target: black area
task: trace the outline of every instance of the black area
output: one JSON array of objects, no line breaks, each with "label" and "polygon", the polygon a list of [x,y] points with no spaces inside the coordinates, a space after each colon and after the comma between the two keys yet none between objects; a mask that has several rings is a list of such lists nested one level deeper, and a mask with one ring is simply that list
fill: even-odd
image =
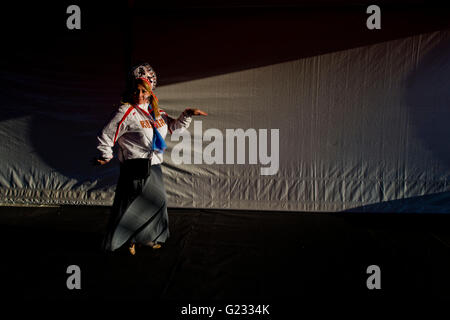
[{"label": "black area", "polygon": [[[56,300],[69,302],[122,300],[131,301],[145,301],[168,307],[165,312],[176,312],[177,306],[231,303],[269,303],[280,314],[308,302],[332,303],[337,301],[390,302],[401,299],[438,300],[450,301],[450,236],[448,215],[324,213],[244,212],[246,211],[169,209],[171,237],[161,249],[138,248],[134,257],[124,248],[112,253],[104,253],[99,249],[109,212],[109,207],[74,207],[51,208],[0,207],[0,237],[2,260],[0,272],[2,296],[14,301]],[[66,268],[73,263],[81,268],[82,289],[70,291],[66,287]],[[366,268],[372,264],[381,267],[381,290],[368,290],[366,286]]]},{"label": "black area", "polygon": [[[409,2],[385,3],[380,4],[382,12],[382,30],[367,30],[365,23],[368,16],[366,12],[368,4],[363,2],[324,2],[318,5],[308,1],[291,1],[290,4],[267,3],[263,5],[242,5],[166,7],[152,9],[143,5],[132,10],[133,22],[133,40],[132,60],[149,60],[159,75],[159,85],[165,85],[254,68],[382,42],[428,32],[450,28],[450,11],[447,5],[440,3]],[[151,34],[151,40],[146,44],[139,40]]]},{"label": "black area", "polygon": [[[8,4],[2,11],[1,19],[2,41],[7,49],[1,52],[8,57],[9,64],[5,59],[3,68],[21,68],[20,64],[51,69],[60,68],[82,72],[92,68],[92,61],[87,60],[83,52],[95,46],[96,41],[111,37],[110,43],[125,56],[122,61],[108,61],[108,52],[112,47],[105,48],[104,61],[98,61],[97,66],[99,72],[105,73],[115,65],[125,74],[132,63],[143,60],[149,61],[159,75],[159,85],[164,85],[238,71],[371,44],[433,31],[450,28],[450,6],[444,1],[319,1],[221,1],[217,2],[195,1],[167,1],[162,2],[144,1],[78,1],[32,1]],[[368,16],[365,9],[372,4],[380,5],[382,15],[382,30],[368,30],[364,24]],[[70,30],[66,29],[67,7],[76,3],[81,9],[82,30]]]}]

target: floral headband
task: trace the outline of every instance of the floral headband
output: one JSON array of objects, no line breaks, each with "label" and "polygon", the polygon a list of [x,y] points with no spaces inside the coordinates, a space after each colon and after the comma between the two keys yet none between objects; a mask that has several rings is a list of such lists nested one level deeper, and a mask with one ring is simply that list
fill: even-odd
[{"label": "floral headband", "polygon": [[156,88],[157,80],[156,74],[152,68],[148,63],[143,63],[133,67],[131,73],[134,79],[141,79],[147,82],[150,86],[152,90],[152,91]]}]

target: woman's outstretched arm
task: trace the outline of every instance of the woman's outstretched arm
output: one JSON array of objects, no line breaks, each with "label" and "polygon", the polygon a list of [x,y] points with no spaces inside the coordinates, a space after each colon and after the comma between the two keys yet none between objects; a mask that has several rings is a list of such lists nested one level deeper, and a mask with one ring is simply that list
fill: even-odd
[{"label": "woman's outstretched arm", "polygon": [[178,129],[183,129],[183,130],[188,128],[192,120],[192,116],[197,115],[201,115],[205,116],[208,114],[200,109],[196,109],[186,108],[177,119],[175,119],[171,117],[165,112],[161,110],[161,115],[167,124],[170,133]]}]

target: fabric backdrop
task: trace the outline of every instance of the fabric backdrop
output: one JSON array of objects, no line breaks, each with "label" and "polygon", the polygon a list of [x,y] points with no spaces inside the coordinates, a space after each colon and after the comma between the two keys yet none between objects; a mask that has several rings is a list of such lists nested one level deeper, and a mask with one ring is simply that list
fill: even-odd
[{"label": "fabric backdrop", "polygon": [[[450,110],[450,30],[442,30],[275,64],[159,86],[155,91],[162,107],[169,115],[176,117],[187,107],[197,107],[209,113],[208,117],[195,117],[185,137],[168,136],[163,168],[170,207],[183,207],[305,211],[333,211],[350,210],[371,211],[450,212],[447,195],[450,190],[450,152],[448,146]],[[0,124],[0,204],[72,204],[111,205],[118,173],[117,161],[100,168],[90,166],[89,161],[95,154],[95,136],[119,101],[124,85],[126,62],[123,51],[115,49],[113,43],[120,31],[114,35],[92,39],[88,45],[73,47],[58,58],[49,59],[31,68],[3,64],[0,75],[2,100]],[[237,129],[251,137],[227,146]],[[71,59],[84,59],[86,66],[71,66]],[[215,155],[215,163],[205,163],[205,154]],[[61,47],[70,47],[71,43],[61,43]]]}]

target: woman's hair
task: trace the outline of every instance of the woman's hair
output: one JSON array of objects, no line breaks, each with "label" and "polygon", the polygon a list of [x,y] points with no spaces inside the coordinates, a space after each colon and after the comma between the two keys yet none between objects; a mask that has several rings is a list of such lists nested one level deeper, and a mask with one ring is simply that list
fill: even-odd
[{"label": "woman's hair", "polygon": [[135,93],[137,89],[137,86],[140,85],[144,86],[145,90],[149,92],[150,94],[149,99],[150,99],[149,103],[150,103],[154,111],[155,117],[159,117],[160,115],[160,111],[158,103],[158,100],[151,90],[151,86],[145,80],[141,79],[136,79],[135,81],[131,82],[130,82],[122,96],[121,103],[122,104],[129,104],[133,105],[135,103],[134,98],[135,100]]}]

